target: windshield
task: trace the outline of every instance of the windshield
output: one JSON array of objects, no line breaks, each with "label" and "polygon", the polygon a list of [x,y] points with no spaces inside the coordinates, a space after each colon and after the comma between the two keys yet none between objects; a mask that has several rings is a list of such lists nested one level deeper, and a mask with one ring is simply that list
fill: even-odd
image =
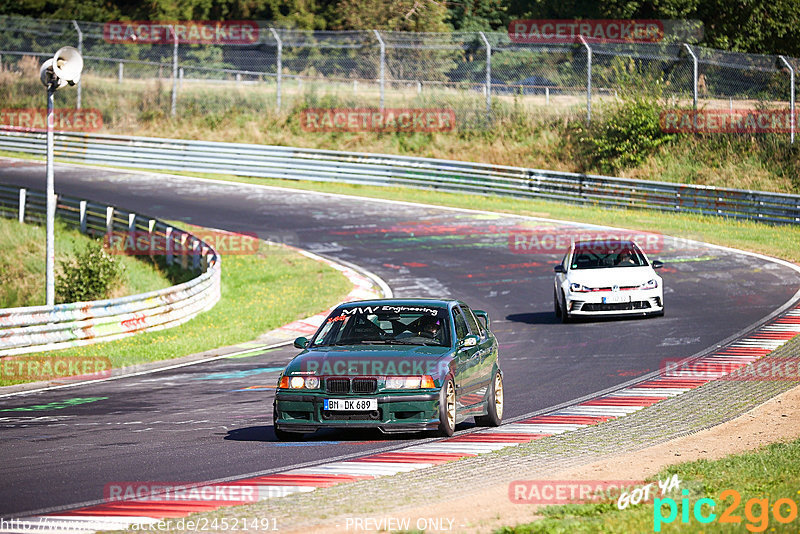
[{"label": "windshield", "polygon": [[571,269],[589,269],[619,267],[636,267],[647,266],[648,262],[639,248],[632,244],[618,247],[599,247],[577,246],[573,253],[571,264]]},{"label": "windshield", "polygon": [[446,309],[430,307],[380,305],[380,306],[361,306],[339,309],[329,316],[310,344],[314,347],[336,345],[375,344],[398,344],[407,345],[450,346],[448,314]]}]

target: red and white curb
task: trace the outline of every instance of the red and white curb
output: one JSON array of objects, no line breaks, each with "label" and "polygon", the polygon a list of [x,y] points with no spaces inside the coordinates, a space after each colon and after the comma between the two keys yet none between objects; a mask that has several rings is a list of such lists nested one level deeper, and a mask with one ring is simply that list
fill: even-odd
[{"label": "red and white curb", "polygon": [[[800,334],[800,307],[796,307],[756,330],[750,335],[693,362],[691,372],[664,372],[660,375],[630,387],[545,414],[493,428],[388,452],[373,454],[360,458],[291,470],[281,473],[204,486],[246,486],[258,488],[258,501],[345,483],[376,478],[421,469],[467,457],[471,457],[554,435],[572,431],[621,417],[721,378],[762,358]],[[66,533],[129,528],[133,525],[151,525],[163,519],[180,518],[196,512],[208,512],[227,506],[246,503],[216,500],[158,500],[109,502],[64,512],[13,520],[17,527],[1,531],[23,533],[35,529]]]}]

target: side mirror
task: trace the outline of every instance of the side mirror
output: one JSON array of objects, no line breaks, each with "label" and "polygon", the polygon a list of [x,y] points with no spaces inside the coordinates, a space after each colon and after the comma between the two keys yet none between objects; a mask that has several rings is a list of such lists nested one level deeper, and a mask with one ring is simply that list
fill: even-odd
[{"label": "side mirror", "polygon": [[664,262],[659,260],[655,260],[653,261],[652,262],[652,268],[655,269],[659,269],[663,267],[664,266]]},{"label": "side mirror", "polygon": [[294,347],[300,349],[304,349],[308,346],[309,342],[308,338],[303,337],[299,337],[294,340]]},{"label": "side mirror", "polygon": [[463,339],[460,343],[460,347],[463,348],[473,347],[477,345],[478,343],[478,337],[474,335],[469,335]]},{"label": "side mirror", "polygon": [[555,265],[554,268],[554,272],[557,273],[564,273],[566,272],[562,264],[558,263],[560,264]]},{"label": "side mirror", "polygon": [[490,320],[487,312],[482,310],[473,310],[474,315],[480,319],[484,322],[484,325],[487,330],[490,328]]}]

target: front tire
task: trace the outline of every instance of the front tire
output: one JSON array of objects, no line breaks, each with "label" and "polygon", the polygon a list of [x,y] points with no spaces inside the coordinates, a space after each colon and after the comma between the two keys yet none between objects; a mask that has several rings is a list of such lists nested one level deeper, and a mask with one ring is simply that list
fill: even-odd
[{"label": "front tire", "polygon": [[456,420],[456,400],[455,387],[452,378],[448,378],[440,391],[439,406],[439,423],[438,430],[439,434],[445,437],[452,436],[455,430]]},{"label": "front tire", "polygon": [[560,316],[562,323],[566,324],[570,322],[571,320],[569,313],[567,310],[566,299],[562,291],[562,297],[561,304],[562,302],[561,310],[561,314]]},{"label": "front tire", "polygon": [[476,425],[481,426],[495,427],[500,425],[502,421],[504,406],[504,396],[502,375],[498,368],[495,374],[490,387],[489,398],[487,404],[487,414],[483,416],[476,416],[475,421]]},{"label": "front tire", "polygon": [[555,316],[559,321],[561,318],[561,309],[557,293],[554,289],[553,297],[554,307],[554,312]]},{"label": "front tire", "polygon": [[273,427],[274,433],[276,437],[279,441],[288,441],[286,442],[296,441],[300,439],[302,435],[298,433],[282,430],[277,427],[277,410],[276,406],[273,406]]}]

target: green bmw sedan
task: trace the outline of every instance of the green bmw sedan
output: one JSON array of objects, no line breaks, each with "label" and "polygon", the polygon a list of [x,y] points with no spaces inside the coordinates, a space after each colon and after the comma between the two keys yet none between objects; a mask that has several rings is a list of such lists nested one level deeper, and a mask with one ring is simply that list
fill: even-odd
[{"label": "green bmw sedan", "polygon": [[301,337],[295,340],[295,346],[303,351],[286,366],[279,379],[273,409],[274,431],[280,440],[289,440],[322,428],[377,428],[384,432],[435,431],[444,436],[452,435],[457,424],[473,416],[477,425],[496,426],[501,423],[503,412],[503,377],[498,360],[498,344],[490,329],[490,321],[487,312],[471,309],[462,301],[434,299],[380,299],[344,303],[335,308],[311,339]]}]

